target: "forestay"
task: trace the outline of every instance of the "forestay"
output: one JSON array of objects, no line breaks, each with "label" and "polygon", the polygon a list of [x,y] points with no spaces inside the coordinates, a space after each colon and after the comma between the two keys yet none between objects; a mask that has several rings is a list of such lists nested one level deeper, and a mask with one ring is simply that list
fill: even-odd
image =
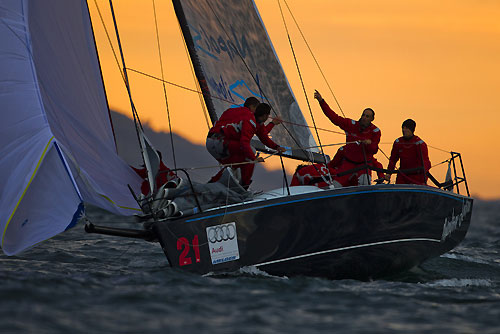
[{"label": "forestay", "polygon": [[[289,123],[274,128],[271,133],[273,140],[281,145],[301,149],[317,146],[315,141],[297,104],[256,7],[252,0],[231,0],[223,1],[201,0],[173,0],[174,7],[182,29],[190,54],[212,121],[215,122],[226,109],[233,106],[242,105],[247,97],[254,96],[271,105],[273,110],[271,116],[280,116]],[[311,150],[317,152],[317,148]]]},{"label": "forestay", "polygon": [[46,0],[42,1],[2,0],[0,6],[0,105],[3,119],[0,123],[0,217],[1,247],[6,254],[15,254],[72,226],[79,218],[83,209],[82,202],[90,203],[115,213],[127,215],[137,212],[137,205],[126,186],[130,184],[137,190],[141,180],[116,154],[115,144],[86,1],[82,0]]}]

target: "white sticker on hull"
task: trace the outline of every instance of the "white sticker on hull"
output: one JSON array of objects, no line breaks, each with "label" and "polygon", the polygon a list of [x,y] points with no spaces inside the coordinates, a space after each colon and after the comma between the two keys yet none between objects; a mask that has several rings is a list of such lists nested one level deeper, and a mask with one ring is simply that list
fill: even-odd
[{"label": "white sticker on hull", "polygon": [[464,200],[462,207],[462,210],[460,214],[455,214],[455,210],[453,209],[451,217],[445,218],[441,240],[441,241],[445,241],[447,237],[460,227],[465,217],[471,210],[471,201]]},{"label": "white sticker on hull", "polygon": [[207,227],[206,230],[210,255],[213,265],[231,261],[239,260],[239,250],[237,240],[236,225],[234,221],[230,223]]}]

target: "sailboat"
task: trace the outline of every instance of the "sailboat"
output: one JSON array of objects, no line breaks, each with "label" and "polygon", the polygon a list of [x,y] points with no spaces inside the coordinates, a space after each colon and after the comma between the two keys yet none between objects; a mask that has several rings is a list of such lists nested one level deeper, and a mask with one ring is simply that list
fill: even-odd
[{"label": "sailboat", "polygon": [[[0,185],[2,192],[0,206],[1,248],[6,255],[14,255],[78,224],[85,212],[85,204],[93,205],[119,215],[136,215],[145,221],[143,229],[122,229],[86,224],[86,231],[159,242],[171,266],[199,274],[232,272],[246,266],[253,266],[273,275],[368,279],[383,277],[407,270],[454,248],[464,239],[471,220],[473,200],[470,196],[460,155],[453,152],[448,162],[460,161],[462,176],[454,169],[454,177],[443,188],[414,185],[376,185],[322,189],[310,186],[291,187],[258,194],[245,192],[228,168],[222,181],[215,185],[199,184],[190,179],[188,171],[176,170],[179,177],[172,187],[156,187],[154,182],[158,161],[154,148],[137,126],[152,196],[140,196],[141,179],[118,155],[87,3],[83,0],[57,0],[37,1],[12,0],[0,2],[0,35],[4,46],[0,52],[0,98],[4,119],[1,126]],[[329,158],[321,153],[291,90],[253,0],[210,1],[173,0],[174,7],[211,120],[215,122],[228,107],[241,105],[247,96],[255,96],[271,105],[274,114],[289,122],[273,131],[273,140],[288,148],[282,157],[324,164]],[[460,185],[466,185],[467,195],[460,194]],[[270,153],[268,148],[255,144],[257,149]],[[134,116],[138,115],[131,99]],[[206,193],[216,194],[206,199]]]}]

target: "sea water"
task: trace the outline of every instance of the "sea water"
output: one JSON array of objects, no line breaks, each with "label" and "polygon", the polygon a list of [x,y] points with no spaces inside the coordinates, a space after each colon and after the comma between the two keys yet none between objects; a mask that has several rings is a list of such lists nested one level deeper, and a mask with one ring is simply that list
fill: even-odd
[{"label": "sea water", "polygon": [[[364,282],[353,280],[333,280],[304,277],[290,278],[272,276],[253,267],[245,268],[236,273],[222,276],[200,276],[170,268],[159,244],[136,240],[84,233],[83,224],[13,258],[0,254],[0,333],[500,333],[500,202],[475,201],[471,226],[464,242],[450,253],[424,263],[421,267],[389,279]],[[96,224],[135,228],[137,223],[96,210],[90,210],[88,216]]]}]

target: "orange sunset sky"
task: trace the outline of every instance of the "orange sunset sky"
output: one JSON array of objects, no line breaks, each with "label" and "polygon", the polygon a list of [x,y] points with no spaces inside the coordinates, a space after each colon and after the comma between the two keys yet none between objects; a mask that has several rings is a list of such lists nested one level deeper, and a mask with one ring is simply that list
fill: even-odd
[{"label": "orange sunset sky", "polygon": [[[496,135],[500,110],[500,0],[377,0],[286,0],[290,7],[347,117],[357,120],[365,107],[372,107],[376,113],[375,123],[382,131],[381,150],[389,155],[392,143],[401,133],[401,122],[412,117],[417,123],[416,133],[432,147],[462,153],[470,190],[473,196],[487,199],[500,198],[500,155],[497,151],[500,141]],[[161,73],[156,40],[152,0],[114,0],[115,11],[128,67],[160,77]],[[171,1],[155,0],[165,80],[196,90],[189,63]],[[96,1],[117,51],[117,45],[107,0],[88,0],[110,107],[131,117],[129,100],[114,57],[97,11]],[[197,144],[204,144],[208,129],[197,94],[167,84],[168,100],[173,131]],[[276,0],[255,0],[289,82],[308,123],[312,123]],[[331,107],[338,111],[329,90],[304,43],[283,1],[281,1],[315,119],[319,127],[338,130],[322,113],[312,95],[317,88]],[[134,101],[142,121],[157,130],[168,132],[168,123],[162,83],[134,73],[129,74]],[[340,143],[346,139],[343,135],[320,132],[322,144]],[[433,165],[448,158],[449,154],[429,147],[430,158]],[[431,171],[442,180],[446,170],[442,164]],[[270,169],[280,169],[279,161],[267,161],[264,166]],[[298,162],[291,159],[285,163],[288,171],[293,172]],[[376,158],[386,167],[388,160],[380,151]],[[328,147],[325,152],[333,157],[338,147]]]}]

